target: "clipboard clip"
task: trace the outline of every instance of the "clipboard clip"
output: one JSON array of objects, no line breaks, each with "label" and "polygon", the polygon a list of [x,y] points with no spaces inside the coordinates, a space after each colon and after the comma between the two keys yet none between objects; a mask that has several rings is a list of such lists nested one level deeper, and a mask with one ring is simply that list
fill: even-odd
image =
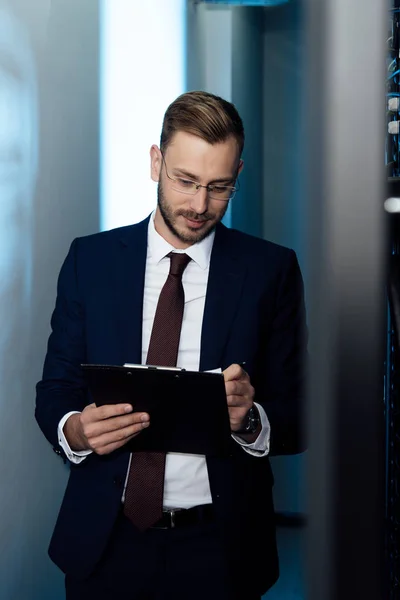
[{"label": "clipboard clip", "polygon": [[162,370],[182,372],[186,370],[187,369],[176,367],[166,367],[154,365],[142,365],[130,363],[125,363],[124,362],[123,367],[132,368],[140,368],[150,370]]}]

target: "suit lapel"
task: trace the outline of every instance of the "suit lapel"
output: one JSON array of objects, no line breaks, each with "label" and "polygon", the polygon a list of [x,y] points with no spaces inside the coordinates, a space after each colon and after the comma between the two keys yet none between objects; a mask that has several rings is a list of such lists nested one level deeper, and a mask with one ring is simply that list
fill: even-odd
[{"label": "suit lapel", "polygon": [[147,240],[149,217],[136,225],[123,229],[118,241],[117,258],[115,269],[115,288],[119,346],[121,353],[121,362],[141,363],[143,298],[147,249]]},{"label": "suit lapel", "polygon": [[219,224],[216,229],[216,233],[210,263],[210,267],[202,329],[200,363],[200,370],[207,370],[227,366],[222,364],[224,350],[228,339],[231,325],[235,316],[243,289],[246,273],[246,268],[236,247],[231,241],[230,232],[224,225]]}]

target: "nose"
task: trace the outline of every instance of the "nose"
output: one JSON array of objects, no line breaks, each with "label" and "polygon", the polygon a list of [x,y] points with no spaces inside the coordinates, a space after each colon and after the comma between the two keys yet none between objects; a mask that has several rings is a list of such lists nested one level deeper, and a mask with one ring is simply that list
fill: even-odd
[{"label": "nose", "polygon": [[206,212],[208,207],[208,193],[207,189],[202,187],[197,192],[195,195],[191,196],[190,206],[193,211],[200,215]]}]

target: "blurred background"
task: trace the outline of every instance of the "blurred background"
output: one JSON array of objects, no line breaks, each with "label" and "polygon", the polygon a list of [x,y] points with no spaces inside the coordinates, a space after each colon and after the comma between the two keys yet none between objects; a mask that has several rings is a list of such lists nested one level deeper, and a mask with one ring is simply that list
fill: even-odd
[{"label": "blurred background", "polygon": [[[221,95],[236,105],[244,121],[246,140],[240,190],[225,217],[227,225],[295,249],[305,278],[307,301],[317,272],[310,263],[319,246],[309,247],[315,231],[329,240],[321,219],[334,219],[334,213],[315,213],[309,201],[318,197],[307,193],[305,150],[311,139],[310,124],[314,133],[331,122],[318,110],[310,116],[316,75],[310,74],[310,13],[305,0],[270,0],[247,2],[215,2],[183,0],[0,0],[0,501],[0,598],[6,600],[60,600],[64,597],[63,576],[47,558],[47,547],[67,480],[68,469],[51,450],[34,421],[34,387],[41,375],[59,269],[73,238],[141,220],[151,212],[156,202],[156,187],[150,179],[149,148],[159,141],[163,114],[169,103],[185,90],[201,89]],[[307,596],[304,558],[307,546],[307,454],[272,458],[282,577],[267,597],[272,600],[304,600]],[[397,12],[388,6],[381,22],[392,35],[393,55],[382,47],[382,136],[376,135],[371,143],[381,150],[369,158],[378,164],[373,174],[377,199],[372,213],[380,236],[383,217],[384,117],[384,57],[389,56],[390,98],[399,98]],[[386,349],[382,357],[377,404],[387,427],[387,445],[393,426],[395,330],[387,310],[387,325],[382,321],[382,342]],[[397,179],[397,125],[391,125],[393,137],[387,138],[386,163],[393,187]],[[368,102],[360,89],[360,115]],[[398,104],[387,121],[397,122]],[[320,139],[327,158],[332,148]],[[318,108],[330,106],[320,96]],[[328,489],[321,483],[321,503]],[[324,466],[313,463],[314,473]],[[394,187],[389,195],[400,196]],[[370,214],[364,211],[365,225]]]}]

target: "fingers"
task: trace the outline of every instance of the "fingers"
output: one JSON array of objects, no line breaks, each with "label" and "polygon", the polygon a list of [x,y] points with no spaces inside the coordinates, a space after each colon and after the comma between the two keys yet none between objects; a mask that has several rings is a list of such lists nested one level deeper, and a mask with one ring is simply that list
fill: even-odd
[{"label": "fingers", "polygon": [[129,437],[124,440],[122,440],[118,442],[113,442],[109,444],[98,446],[100,447],[93,451],[99,455],[107,455],[121,447],[133,439],[139,434],[137,433]]},{"label": "fingers", "polygon": [[223,371],[225,382],[236,380],[242,380],[249,379],[249,377],[246,371],[238,364],[233,364]]},{"label": "fingers", "polygon": [[231,430],[233,431],[241,429],[243,421],[248,411],[252,406],[255,393],[254,389],[250,382],[248,374],[238,365],[232,365],[224,372],[225,380],[225,385],[230,424]]},{"label": "fingers", "polygon": [[87,406],[84,410],[82,414],[85,414],[85,418],[89,421],[96,421],[103,420],[122,415],[130,413],[133,411],[132,405],[126,403],[124,404],[106,405],[98,407],[94,404]]},{"label": "fingers", "polygon": [[242,396],[231,396],[227,398],[227,400],[228,410],[231,411],[231,409],[242,409],[245,414],[251,407],[253,403],[252,402],[250,398],[246,398]]},{"label": "fingers", "polygon": [[98,407],[91,405],[85,408],[80,417],[82,431],[87,443],[88,447],[98,454],[106,454],[123,445],[150,425],[150,418],[147,413],[133,412],[132,405],[122,404],[117,405],[107,405]]},{"label": "fingers", "polygon": [[149,421],[141,421],[127,427],[122,428],[109,433],[106,433],[91,439],[91,449],[98,454],[107,454],[124,445],[139,434],[145,428],[149,427],[150,423]]},{"label": "fingers", "polygon": [[252,395],[253,388],[250,383],[246,381],[236,380],[225,382],[225,388],[227,396],[241,396]]},{"label": "fingers", "polygon": [[243,421],[249,409],[245,409],[241,408],[239,409],[233,408],[232,407],[229,411],[229,418],[231,431],[233,431],[241,429],[243,425]]},{"label": "fingers", "polygon": [[93,437],[103,434],[110,433],[138,424],[149,422],[149,415],[146,413],[133,413],[131,414],[102,421],[86,422],[82,419],[82,424],[85,435]]},{"label": "fingers", "polygon": [[84,434],[88,439],[102,435],[115,432],[121,429],[137,424],[145,423],[149,422],[149,415],[146,413],[130,413],[132,414],[107,419],[99,421],[86,421],[82,412],[81,424]]}]

